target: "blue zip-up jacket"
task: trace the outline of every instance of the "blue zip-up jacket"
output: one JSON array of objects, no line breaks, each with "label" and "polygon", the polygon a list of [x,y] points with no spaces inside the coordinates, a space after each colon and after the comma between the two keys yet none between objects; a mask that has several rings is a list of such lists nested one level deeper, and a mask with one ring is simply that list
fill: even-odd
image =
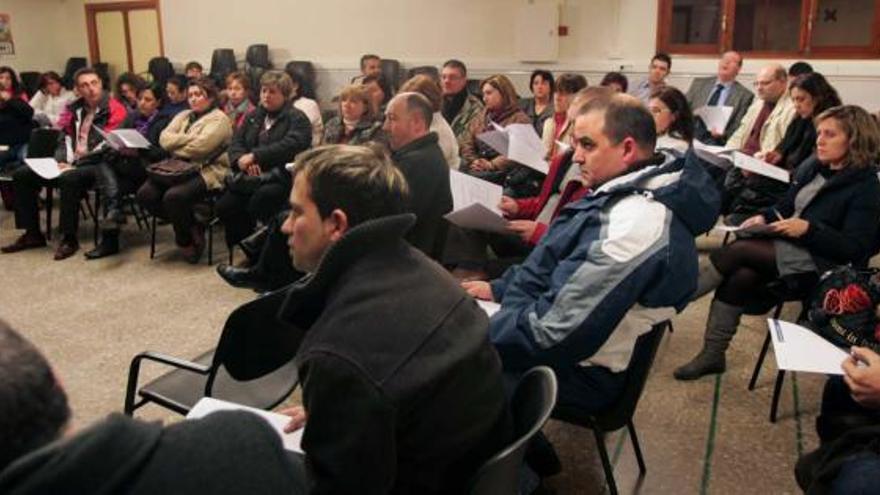
[{"label": "blue zip-up jacket", "polygon": [[683,157],[671,153],[655,155],[647,164],[604,184],[592,194],[565,207],[531,254],[522,264],[513,267],[491,285],[493,296],[502,306],[490,321],[490,337],[501,355],[506,370],[523,370],[542,363],[563,371],[576,365],[603,366],[614,372],[626,370],[636,339],[653,325],[683,310],[696,288],[699,259],[694,238],[712,228],[719,214],[720,196],[697,157],[691,151]]}]

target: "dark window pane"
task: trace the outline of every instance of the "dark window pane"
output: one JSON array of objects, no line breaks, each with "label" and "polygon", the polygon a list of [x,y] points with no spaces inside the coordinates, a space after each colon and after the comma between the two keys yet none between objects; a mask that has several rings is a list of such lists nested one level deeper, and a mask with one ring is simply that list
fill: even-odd
[{"label": "dark window pane", "polygon": [[734,37],[733,46],[736,51],[797,51],[799,47],[799,35],[801,27],[801,0],[736,0],[735,13]]},{"label": "dark window pane", "polygon": [[811,46],[866,46],[871,44],[872,36],[871,30],[875,12],[875,0],[819,0],[817,10],[813,21],[812,40]]},{"label": "dark window pane", "polygon": [[718,44],[721,19],[721,0],[672,0],[672,23],[670,40],[672,44]]}]

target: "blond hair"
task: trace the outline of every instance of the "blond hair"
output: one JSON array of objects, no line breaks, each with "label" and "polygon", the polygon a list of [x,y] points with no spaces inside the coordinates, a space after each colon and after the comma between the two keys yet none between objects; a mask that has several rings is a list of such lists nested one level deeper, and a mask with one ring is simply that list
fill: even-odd
[{"label": "blond hair", "polygon": [[350,100],[361,101],[365,107],[365,112],[364,117],[374,117],[373,107],[369,92],[365,86],[358,84],[353,84],[345,87],[341,90],[339,97],[339,114],[342,115],[341,105],[344,100]]},{"label": "blond hair", "polygon": [[866,168],[872,166],[877,163],[878,154],[880,154],[880,129],[876,120],[863,108],[853,105],[842,105],[827,109],[814,118],[814,123],[817,127],[824,120],[833,119],[838,122],[848,138],[848,150],[843,162],[843,167]]}]

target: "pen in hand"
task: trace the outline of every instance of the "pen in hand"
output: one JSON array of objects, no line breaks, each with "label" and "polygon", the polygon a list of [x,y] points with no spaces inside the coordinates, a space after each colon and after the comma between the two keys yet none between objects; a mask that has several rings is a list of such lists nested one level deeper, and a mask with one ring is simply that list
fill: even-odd
[{"label": "pen in hand", "polygon": [[772,210],[778,220],[784,220],[784,218],[775,207],[771,209]]}]

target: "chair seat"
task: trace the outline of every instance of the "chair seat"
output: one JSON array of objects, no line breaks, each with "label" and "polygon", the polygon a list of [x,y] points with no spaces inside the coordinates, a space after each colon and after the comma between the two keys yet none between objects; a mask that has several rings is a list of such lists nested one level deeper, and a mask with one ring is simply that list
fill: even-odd
[{"label": "chair seat", "polygon": [[[290,378],[297,375],[296,364],[292,360],[279,369],[259,379],[244,382],[235,380],[221,367],[214,382],[212,397],[261,409],[270,409],[278,405],[295,387],[298,380]],[[181,369],[175,369],[153,380],[141,388],[138,393],[143,398],[160,404],[185,415],[204,395],[207,376]],[[215,350],[211,350],[195,358],[194,362],[205,365],[210,365]]]}]

